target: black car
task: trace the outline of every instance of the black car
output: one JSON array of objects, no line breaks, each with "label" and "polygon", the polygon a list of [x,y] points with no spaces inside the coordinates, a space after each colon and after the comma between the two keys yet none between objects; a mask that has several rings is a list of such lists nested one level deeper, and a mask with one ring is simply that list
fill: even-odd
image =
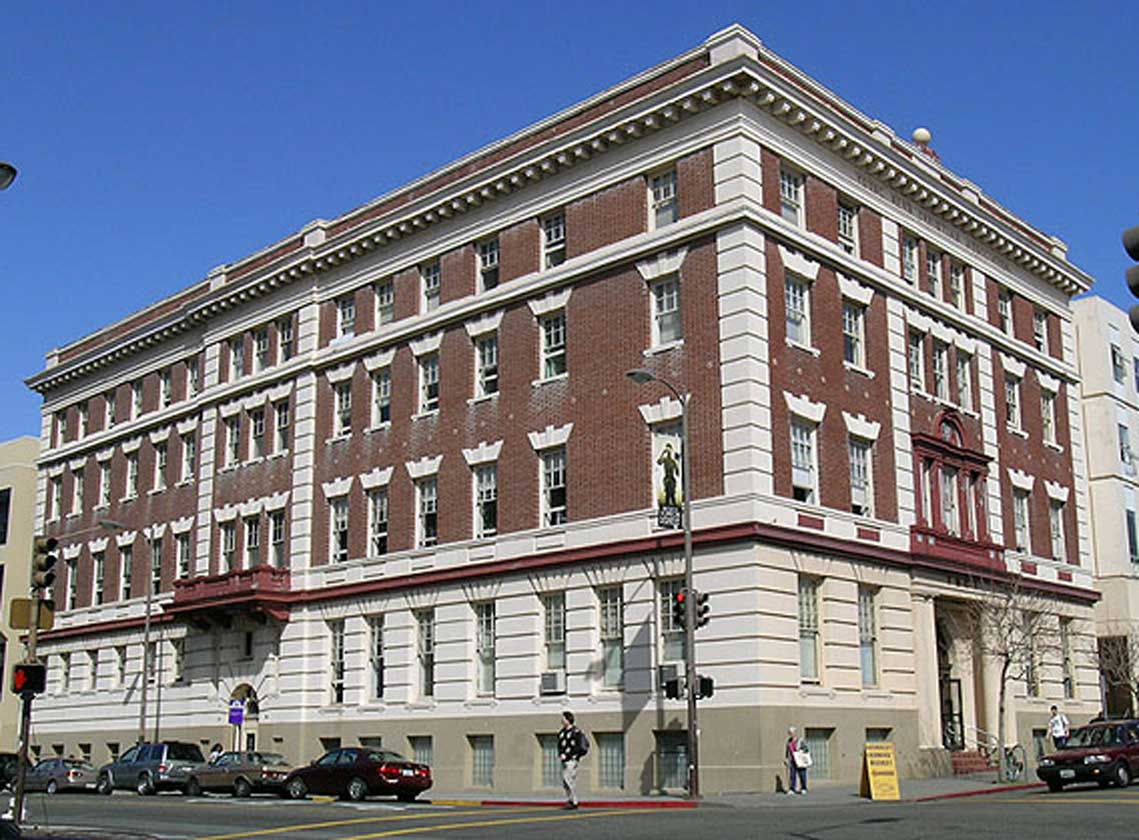
[{"label": "black car", "polygon": [[394,795],[401,801],[409,802],[432,785],[431,769],[426,765],[410,761],[401,755],[387,750],[364,747],[349,747],[332,750],[307,766],[294,769],[284,781],[284,795],[298,800],[312,794],[335,795],[355,801],[374,795]]},{"label": "black car", "polygon": [[109,794],[116,789],[134,789],[141,795],[150,795],[162,790],[177,790],[187,794],[191,776],[205,766],[205,761],[197,744],[173,741],[143,743],[130,748],[117,759],[99,768],[96,788],[100,793]]}]

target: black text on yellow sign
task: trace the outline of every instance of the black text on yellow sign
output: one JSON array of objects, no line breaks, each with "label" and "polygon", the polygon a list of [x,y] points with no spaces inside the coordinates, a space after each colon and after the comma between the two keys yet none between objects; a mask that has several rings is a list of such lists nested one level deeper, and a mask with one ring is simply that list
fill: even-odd
[{"label": "black text on yellow sign", "polygon": [[860,786],[860,796],[877,800],[900,800],[900,786],[898,778],[894,743],[888,742],[865,743]]}]

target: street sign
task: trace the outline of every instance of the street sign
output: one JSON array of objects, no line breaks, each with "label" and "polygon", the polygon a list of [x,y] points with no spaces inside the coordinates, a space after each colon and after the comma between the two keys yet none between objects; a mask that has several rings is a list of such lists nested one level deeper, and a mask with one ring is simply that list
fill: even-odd
[{"label": "street sign", "polygon": [[680,529],[682,525],[682,511],[680,507],[667,505],[663,505],[658,508],[657,515],[658,527],[664,529],[669,529],[673,530]]},{"label": "street sign", "polygon": [[244,701],[236,699],[230,701],[228,722],[233,725],[240,726],[244,723]]},{"label": "street sign", "polygon": [[900,787],[897,771],[895,749],[893,742],[874,742],[865,744],[860,787],[860,797],[878,800],[900,800]]},{"label": "street sign", "polygon": [[[12,630],[29,630],[31,625],[32,598],[12,598],[11,603],[9,625]],[[39,613],[38,630],[51,630],[54,623],[54,602],[49,599],[43,599],[40,604]]]}]

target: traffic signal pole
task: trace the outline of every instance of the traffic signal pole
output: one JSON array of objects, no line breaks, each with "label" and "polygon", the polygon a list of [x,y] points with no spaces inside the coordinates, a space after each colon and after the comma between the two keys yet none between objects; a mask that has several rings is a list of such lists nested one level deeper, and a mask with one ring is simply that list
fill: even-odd
[{"label": "traffic signal pole", "polygon": [[698,758],[699,736],[697,712],[697,678],[694,640],[696,625],[696,603],[693,570],[693,555],[691,509],[691,451],[689,445],[689,410],[690,394],[677,395],[681,402],[683,514],[685,572],[685,586],[687,593],[685,600],[685,641],[688,769],[688,799],[700,799]]},{"label": "traffic signal pole", "polygon": [[[13,811],[13,822],[18,826],[23,822],[32,710],[32,705],[34,696],[32,692],[24,691],[22,695],[17,764],[17,772]],[[34,589],[31,596],[30,625],[28,631],[26,661],[35,661],[41,602],[41,590]]]}]

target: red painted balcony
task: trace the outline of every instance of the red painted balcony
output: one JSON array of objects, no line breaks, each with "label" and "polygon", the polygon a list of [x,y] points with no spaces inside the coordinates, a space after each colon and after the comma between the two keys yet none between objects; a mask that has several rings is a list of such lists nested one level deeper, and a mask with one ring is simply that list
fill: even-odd
[{"label": "red painted balcony", "polygon": [[1005,568],[1002,546],[993,543],[955,535],[948,532],[916,524],[911,526],[911,552],[915,560],[923,565],[936,566],[947,570],[1003,572]]},{"label": "red painted balcony", "polygon": [[286,621],[289,613],[290,587],[290,570],[261,565],[249,569],[176,581],[174,587],[174,600],[167,612],[187,619],[202,626],[216,625],[229,626],[236,615],[248,615],[262,622],[269,618],[279,621]]}]

